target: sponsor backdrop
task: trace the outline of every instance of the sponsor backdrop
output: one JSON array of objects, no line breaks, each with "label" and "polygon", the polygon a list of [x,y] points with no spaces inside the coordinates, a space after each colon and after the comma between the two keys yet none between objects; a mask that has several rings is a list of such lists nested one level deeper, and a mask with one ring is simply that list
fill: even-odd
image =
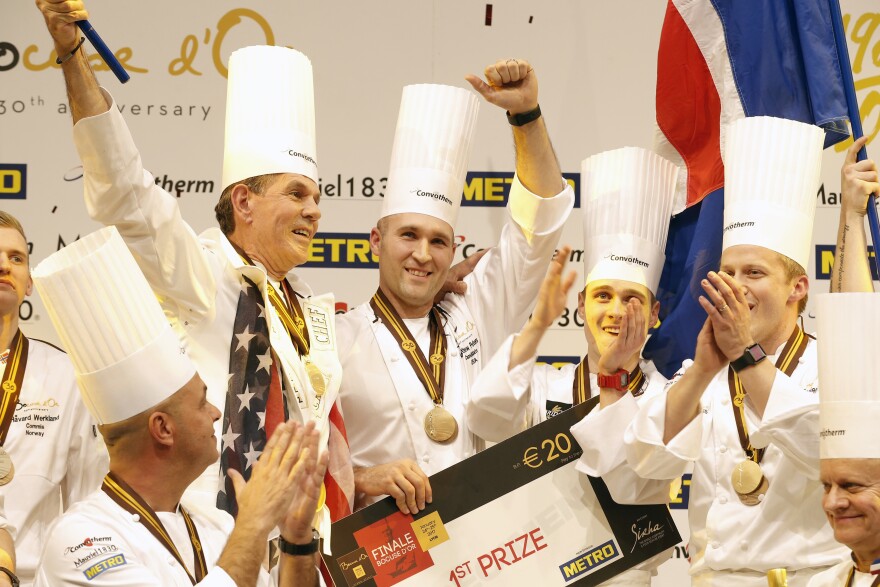
[{"label": "sponsor backdrop", "polygon": [[[214,224],[213,207],[219,194],[225,102],[225,63],[235,47],[266,43],[292,46],[306,53],[314,64],[322,219],[308,268],[301,271],[317,292],[335,291],[340,311],[368,299],[377,285],[376,261],[369,253],[367,236],[380,210],[402,85],[429,82],[466,86],[463,76],[503,57],[530,59],[540,82],[540,100],[563,171],[576,183],[581,160],[592,154],[627,145],[650,147],[653,135],[656,52],[666,2],[634,0],[600,3],[569,0],[542,4],[518,0],[489,4],[462,0],[306,3],[205,1],[184,3],[156,0],[149,11],[133,10],[136,4],[94,0],[88,4],[92,22],[132,75],[124,87],[101,65],[98,75],[129,123],[146,165],[159,183],[178,198],[184,216],[197,232]],[[73,147],[64,86],[42,18],[31,2],[13,2],[7,8],[0,30],[0,207],[18,216],[27,230],[34,263],[99,226],[87,218],[82,199],[81,167]],[[457,229],[457,260],[491,245],[498,237],[514,162],[511,134],[503,112],[483,102]],[[866,135],[874,139],[880,127],[880,14],[871,0],[842,0],[847,36]],[[827,290],[839,212],[839,170],[848,141],[825,152],[814,236],[815,254],[808,269],[814,292]],[[582,321],[575,315],[576,299],[574,295],[541,350],[555,362],[583,352]],[[41,303],[34,295],[21,306],[22,326],[29,335],[57,341]],[[582,275],[582,232],[579,206],[566,227],[562,241],[573,245],[572,266]],[[664,567],[657,585],[682,585],[687,555],[684,542]],[[687,531],[685,509],[672,511],[684,536]],[[807,330],[814,330],[812,301],[806,315]],[[686,508],[687,485],[678,505]]]}]

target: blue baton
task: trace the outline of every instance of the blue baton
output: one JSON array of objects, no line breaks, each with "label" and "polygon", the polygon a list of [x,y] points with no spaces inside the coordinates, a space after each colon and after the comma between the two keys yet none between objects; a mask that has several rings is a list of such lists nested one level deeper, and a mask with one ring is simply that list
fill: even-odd
[{"label": "blue baton", "polygon": [[80,29],[103,59],[120,82],[124,84],[130,79],[129,75],[115,56],[107,46],[88,20],[76,21]]}]

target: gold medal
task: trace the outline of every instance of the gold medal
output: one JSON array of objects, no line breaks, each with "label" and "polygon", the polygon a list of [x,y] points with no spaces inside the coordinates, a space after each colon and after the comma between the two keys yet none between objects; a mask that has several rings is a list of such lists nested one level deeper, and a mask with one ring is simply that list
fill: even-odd
[{"label": "gold medal", "polygon": [[742,503],[746,505],[753,506],[761,502],[769,486],[769,484],[759,464],[749,458],[737,464],[732,473],[731,478],[732,485]]},{"label": "gold medal", "polygon": [[0,486],[8,484],[14,478],[14,468],[12,460],[10,456],[3,447],[0,447]]},{"label": "gold medal", "polygon": [[436,405],[427,414],[424,421],[424,428],[427,435],[431,440],[440,443],[444,443],[452,440],[456,437],[458,429],[457,423],[453,415],[440,405]]},{"label": "gold medal", "polygon": [[317,397],[322,397],[326,390],[326,380],[321,370],[312,362],[307,360],[305,363],[305,367],[311,384]]}]

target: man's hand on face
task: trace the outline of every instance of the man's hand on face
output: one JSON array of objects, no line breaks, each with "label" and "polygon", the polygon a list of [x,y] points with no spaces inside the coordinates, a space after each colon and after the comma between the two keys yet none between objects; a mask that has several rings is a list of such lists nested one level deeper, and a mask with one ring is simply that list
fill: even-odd
[{"label": "man's hand on face", "polygon": [[647,329],[642,303],[637,298],[631,298],[626,305],[625,312],[620,321],[620,329],[617,337],[600,358],[598,364],[599,372],[606,375],[612,375],[627,364],[634,354],[640,353],[646,339]]},{"label": "man's hand on face", "polygon": [[707,295],[699,297],[699,302],[711,320],[715,343],[728,362],[738,359],[747,347],[755,344],[751,332],[750,309],[742,291],[742,287],[736,279],[724,272],[710,272],[701,284]]}]

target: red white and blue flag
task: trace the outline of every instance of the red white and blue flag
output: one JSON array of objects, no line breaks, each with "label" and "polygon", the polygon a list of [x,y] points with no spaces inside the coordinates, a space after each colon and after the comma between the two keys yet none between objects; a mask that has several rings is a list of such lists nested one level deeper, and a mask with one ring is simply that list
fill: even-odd
[{"label": "red white and blue flag", "polygon": [[686,358],[692,358],[698,333],[706,316],[696,300],[702,292],[699,283],[708,271],[719,268],[722,238],[724,169],[722,160],[725,126],[744,116],[774,116],[819,125],[826,130],[826,148],[849,137],[847,109],[828,0],[669,0],[658,51],[656,103],[657,132],[655,151],[682,167],[666,251],[666,261],[658,292],[662,322],[645,347],[645,354],[665,376],[671,376]]}]

